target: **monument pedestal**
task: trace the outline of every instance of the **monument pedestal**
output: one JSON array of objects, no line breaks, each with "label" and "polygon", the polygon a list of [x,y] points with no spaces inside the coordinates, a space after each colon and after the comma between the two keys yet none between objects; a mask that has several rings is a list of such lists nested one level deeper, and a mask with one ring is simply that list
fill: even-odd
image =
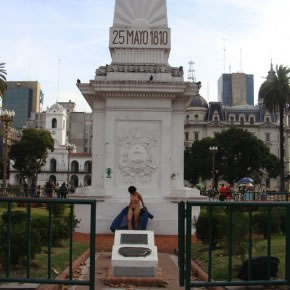
[{"label": "monument pedestal", "polygon": [[113,277],[156,277],[156,270],[158,263],[157,248],[154,244],[154,233],[150,231],[119,230],[115,232],[114,245],[112,251],[112,257]]},{"label": "monument pedestal", "polygon": [[[199,195],[199,191],[189,190],[185,190],[183,193],[175,196],[166,196],[162,198],[152,198],[148,199],[144,197],[144,202],[147,209],[155,218],[149,220],[147,229],[154,231],[155,234],[164,235],[178,235],[178,207],[177,203],[182,200],[186,201],[201,200],[204,198]],[[100,234],[107,233],[111,233],[110,228],[111,225],[116,216],[129,204],[129,192],[127,198],[121,198],[106,196],[98,196],[100,197],[85,195],[70,195],[70,198],[81,198],[96,199],[97,201],[96,216],[96,233]],[[78,232],[89,233],[90,229],[90,216],[89,207],[85,205],[76,205],[75,214],[80,223],[77,229]],[[200,211],[199,207],[192,208],[193,216],[198,216]]]}]

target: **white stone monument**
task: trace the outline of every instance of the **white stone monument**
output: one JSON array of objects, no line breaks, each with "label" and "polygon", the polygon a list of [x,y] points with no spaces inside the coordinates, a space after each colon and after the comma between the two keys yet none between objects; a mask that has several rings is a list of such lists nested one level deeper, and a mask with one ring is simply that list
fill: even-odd
[{"label": "white stone monument", "polygon": [[[156,269],[158,265],[158,261],[157,248],[154,243],[154,233],[151,231],[143,231],[121,230],[121,231],[115,231],[114,244],[112,251],[112,260],[113,276],[118,277],[130,276],[131,277],[156,277]],[[124,256],[119,251],[125,248],[125,249],[149,249],[148,255],[142,255],[138,257],[133,255]]]},{"label": "white stone monument", "polygon": [[[154,230],[156,234],[177,234],[177,206],[176,201],[188,199],[196,199],[200,198],[199,191],[184,188],[184,118],[185,112],[193,96],[199,92],[198,84],[184,81],[182,67],[172,67],[168,64],[168,60],[171,47],[171,31],[168,27],[167,14],[167,5],[165,0],[116,0],[113,27],[110,28],[110,42],[109,46],[112,58],[112,63],[98,68],[94,79],[87,83],[79,83],[78,87],[91,107],[93,114],[92,171],[92,186],[77,190],[76,197],[96,198],[99,202],[97,204],[97,233],[108,233],[111,222],[116,216],[129,202],[128,187],[133,184],[142,195],[147,209],[154,215],[154,219],[148,223],[148,228]],[[81,219],[80,231],[89,232],[88,215],[86,211],[77,206],[77,217]]]}]

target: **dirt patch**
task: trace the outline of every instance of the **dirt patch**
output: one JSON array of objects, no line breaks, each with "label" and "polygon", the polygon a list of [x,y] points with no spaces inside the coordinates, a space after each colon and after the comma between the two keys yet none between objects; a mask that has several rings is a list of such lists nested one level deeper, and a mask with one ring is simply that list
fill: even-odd
[{"label": "dirt patch", "polygon": [[[175,252],[178,247],[178,236],[176,235],[155,235],[155,243],[158,249],[158,252],[165,253],[170,253]],[[97,234],[96,237],[96,251],[99,252],[111,252],[114,241],[114,234]],[[74,241],[87,244],[89,245],[90,238],[89,234],[79,233],[75,232],[73,236]],[[193,244],[198,242],[195,236],[192,236],[192,240]]]}]

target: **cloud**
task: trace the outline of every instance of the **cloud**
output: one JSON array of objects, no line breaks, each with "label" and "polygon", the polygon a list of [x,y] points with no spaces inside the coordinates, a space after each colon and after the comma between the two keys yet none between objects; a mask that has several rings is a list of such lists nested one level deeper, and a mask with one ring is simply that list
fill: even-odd
[{"label": "cloud", "polygon": [[[74,99],[79,110],[88,110],[88,106],[75,86],[77,77],[85,83],[94,78],[96,68],[112,61],[108,47],[109,39],[109,28],[113,23],[114,0],[61,0],[11,0],[3,3],[1,7],[6,12],[1,15],[1,20],[5,25],[5,32],[1,37],[1,41],[5,44],[0,46],[1,61],[5,61],[9,80],[39,80],[45,95],[45,106],[50,105],[55,102],[58,92],[58,63],[61,59],[60,74],[60,100]],[[172,0],[167,1],[169,26],[172,30],[172,48],[170,58],[170,64],[176,66],[182,65],[187,72],[189,60],[195,61],[196,78],[202,82],[202,95],[212,101],[217,100],[217,80],[224,71],[224,47],[226,47],[225,62],[226,72],[231,65],[231,72],[240,70],[240,58],[242,61],[242,71],[255,75],[255,88],[256,96],[260,85],[264,80],[261,76],[266,76],[270,66],[270,59],[273,58],[273,62],[285,65],[289,64],[289,57],[290,37],[288,36],[290,0],[283,0]],[[242,48],[242,59],[239,55]]]}]

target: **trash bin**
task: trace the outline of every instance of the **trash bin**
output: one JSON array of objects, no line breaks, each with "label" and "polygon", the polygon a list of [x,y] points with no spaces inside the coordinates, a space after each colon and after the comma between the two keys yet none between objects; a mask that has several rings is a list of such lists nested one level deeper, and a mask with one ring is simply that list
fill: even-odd
[{"label": "trash bin", "polygon": [[[256,256],[258,257],[253,257],[251,261],[251,275],[250,279],[253,280],[267,280],[268,278],[267,276],[268,258],[267,256]],[[270,278],[273,277],[275,278],[277,275],[279,263],[280,262],[278,258],[276,257],[270,257]],[[239,279],[247,281],[248,280],[248,260],[246,260],[241,267],[238,276]]]}]

